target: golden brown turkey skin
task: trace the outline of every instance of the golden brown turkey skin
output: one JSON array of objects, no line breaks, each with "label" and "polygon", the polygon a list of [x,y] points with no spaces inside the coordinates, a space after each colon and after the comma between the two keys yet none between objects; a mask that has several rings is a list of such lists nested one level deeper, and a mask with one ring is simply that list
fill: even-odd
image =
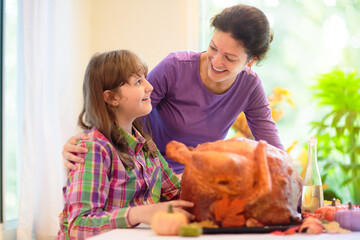
[{"label": "golden brown turkey skin", "polygon": [[189,210],[195,215],[195,221],[211,220],[223,227],[243,226],[247,220],[255,220],[261,224],[268,225],[289,224],[292,219],[296,219],[298,215],[296,210],[302,187],[302,181],[291,160],[285,152],[262,141],[258,142],[242,138],[234,138],[227,140],[222,140],[201,144],[194,149],[188,148],[180,142],[172,141],[167,145],[166,152],[167,157],[186,165],[181,181],[182,187],[182,199],[188,200],[195,203],[194,208]]}]

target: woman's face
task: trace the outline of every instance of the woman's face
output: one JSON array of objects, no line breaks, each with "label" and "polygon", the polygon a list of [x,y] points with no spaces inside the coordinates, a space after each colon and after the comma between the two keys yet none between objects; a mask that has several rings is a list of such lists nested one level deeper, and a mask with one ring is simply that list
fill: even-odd
[{"label": "woman's face", "polygon": [[215,29],[207,51],[207,76],[211,81],[219,83],[226,81],[234,81],[239,73],[246,67],[248,55],[246,54],[245,49],[239,42],[232,37],[230,33],[225,32]]}]

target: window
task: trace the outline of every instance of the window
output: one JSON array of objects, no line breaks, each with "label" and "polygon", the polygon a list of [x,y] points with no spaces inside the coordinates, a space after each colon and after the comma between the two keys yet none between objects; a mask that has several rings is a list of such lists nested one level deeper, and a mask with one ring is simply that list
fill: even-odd
[{"label": "window", "polygon": [[2,144],[3,140],[2,131],[2,114],[3,110],[2,105],[2,99],[3,93],[2,89],[3,83],[2,79],[3,75],[3,24],[3,1],[1,1],[0,4],[0,107],[0,127],[0,177],[0,223],[4,222],[3,221],[3,200],[2,202],[3,194],[3,188],[2,186],[3,180],[2,171],[3,167],[2,161],[3,163]]},{"label": "window", "polygon": [[[270,50],[265,60],[258,66],[253,66],[254,70],[260,77],[268,96],[277,85],[292,92],[292,98],[295,104],[295,108],[285,103],[281,107],[285,115],[277,123],[281,140],[285,148],[290,147],[295,140],[299,142],[294,150],[290,153],[294,159],[302,159],[302,162],[298,161],[300,171],[306,167],[307,160],[306,155],[307,141],[313,132],[310,123],[322,119],[325,108],[317,108],[317,102],[313,100],[312,92],[309,87],[315,84],[317,77],[321,74],[328,73],[337,67],[345,72],[359,71],[360,59],[358,55],[360,46],[360,30],[357,23],[360,22],[360,6],[359,1],[347,0],[325,0],[321,1],[301,0],[292,1],[280,0],[245,0],[239,1],[227,0],[201,0],[201,49],[206,51],[211,35],[209,25],[211,17],[226,7],[241,3],[257,7],[263,11],[268,18],[274,33],[274,39],[270,46]],[[325,183],[329,193],[334,192],[345,202],[351,201],[349,188],[340,184],[349,177],[346,173],[334,167],[330,170],[325,163],[334,162],[334,156],[322,156],[324,160],[320,164],[323,175],[327,177]],[[342,164],[349,164],[348,159],[340,158],[336,160]]]},{"label": "window", "polygon": [[2,159],[3,189],[3,194],[2,196],[4,209],[3,214],[3,218],[4,222],[9,223],[17,219],[18,209],[18,184],[19,168],[17,168],[17,161],[19,152],[17,148],[18,138],[18,130],[17,126],[18,122],[17,111],[18,111],[17,90],[17,73],[16,69],[17,61],[17,0],[7,0],[0,3],[4,3],[3,9],[4,23],[3,31],[4,35],[2,44],[3,48],[3,60],[2,65],[3,69],[2,96],[2,142],[1,146],[3,150]]},{"label": "window", "polygon": [[271,93],[272,89],[277,86],[290,90],[295,104],[295,110],[288,104],[283,104],[284,116],[277,124],[279,129],[281,139],[285,147],[289,147],[293,141],[297,140],[302,144],[306,144],[310,131],[310,122],[315,121],[317,112],[311,99],[311,94],[308,87],[313,84],[317,75],[329,71],[336,66],[340,67],[355,68],[360,66],[360,59],[357,55],[360,45],[360,32],[356,23],[360,21],[359,4],[351,0],[338,1],[334,0],[313,1],[301,0],[292,1],[278,0],[244,0],[240,1],[230,0],[201,0],[201,25],[200,50],[206,50],[211,37],[212,30],[209,26],[212,17],[226,7],[241,3],[257,7],[263,11],[268,18],[274,33],[274,39],[270,46],[270,50],[266,58],[259,66],[255,65],[253,69],[259,74],[267,94]]}]

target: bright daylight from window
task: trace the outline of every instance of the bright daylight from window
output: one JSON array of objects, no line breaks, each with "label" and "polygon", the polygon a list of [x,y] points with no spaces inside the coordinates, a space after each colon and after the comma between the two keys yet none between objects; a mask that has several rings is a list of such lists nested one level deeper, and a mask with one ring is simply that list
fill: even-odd
[{"label": "bright daylight from window", "polygon": [[[338,69],[345,74],[360,70],[360,29],[357,24],[360,20],[360,2],[349,0],[327,0],[317,1],[297,0],[293,1],[277,0],[246,0],[240,1],[230,0],[226,1],[218,0],[209,1],[203,0],[201,16],[201,50],[206,50],[211,36],[211,30],[208,26],[211,17],[225,7],[240,3],[256,6],[264,11],[269,20],[274,33],[274,39],[270,46],[270,50],[265,60],[253,68],[260,77],[269,96],[282,97],[283,101],[277,103],[273,108],[273,116],[278,117],[277,124],[284,147],[293,149],[289,152],[293,158],[299,161],[299,170],[303,169],[302,175],[304,175],[307,162],[307,141],[311,135],[318,135],[318,156],[325,189],[325,195],[338,197],[345,201],[355,200],[355,187],[360,188],[360,180],[355,181],[356,177],[350,177],[360,175],[359,158],[352,157],[352,151],[351,138],[357,136],[357,145],[360,141],[359,128],[359,117],[353,123],[354,129],[349,129],[341,135],[335,133],[344,127],[345,118],[352,115],[340,106],[342,98],[346,109],[359,109],[359,106],[349,106],[342,95],[338,97],[338,101],[333,101],[333,106],[325,105],[317,108],[319,101],[327,101],[327,99],[316,98],[314,93],[322,89],[312,90],[309,86],[313,86],[322,75]],[[322,132],[316,131],[320,126],[311,122],[321,122],[333,107],[342,111],[346,111],[336,127],[322,128]],[[234,127],[229,136],[239,135],[239,131]],[[352,173],[347,170],[350,166],[357,166]],[[348,89],[357,87],[348,85]],[[336,82],[344,82],[345,78]],[[328,117],[327,121],[333,122]],[[343,146],[349,146],[346,150]]]},{"label": "bright daylight from window", "polygon": [[20,139],[19,127],[20,119],[18,115],[20,101],[19,100],[19,91],[17,83],[17,73],[16,69],[17,61],[17,10],[17,0],[6,0],[4,4],[5,5],[4,12],[5,19],[4,34],[4,65],[3,88],[3,138],[3,164],[4,186],[4,220],[9,221],[17,219],[19,190],[18,187],[18,181],[20,174],[20,169],[18,163],[21,149],[18,148]]}]

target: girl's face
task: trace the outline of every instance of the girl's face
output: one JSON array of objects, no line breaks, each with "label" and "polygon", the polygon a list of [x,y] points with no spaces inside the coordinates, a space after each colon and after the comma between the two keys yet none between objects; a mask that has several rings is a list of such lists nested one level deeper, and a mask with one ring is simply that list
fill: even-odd
[{"label": "girl's face", "polygon": [[245,49],[239,42],[232,37],[230,33],[225,32],[215,29],[207,51],[207,76],[209,80],[215,82],[219,83],[224,82],[235,81],[237,75],[246,67],[248,55],[246,54]]},{"label": "girl's face", "polygon": [[119,106],[119,115],[123,118],[129,121],[132,121],[139,117],[146,115],[150,113],[152,109],[151,100],[150,96],[153,89],[153,87],[146,79],[143,74],[135,75],[135,74],[130,77],[128,82],[121,86],[118,90],[119,98],[118,102]]}]

